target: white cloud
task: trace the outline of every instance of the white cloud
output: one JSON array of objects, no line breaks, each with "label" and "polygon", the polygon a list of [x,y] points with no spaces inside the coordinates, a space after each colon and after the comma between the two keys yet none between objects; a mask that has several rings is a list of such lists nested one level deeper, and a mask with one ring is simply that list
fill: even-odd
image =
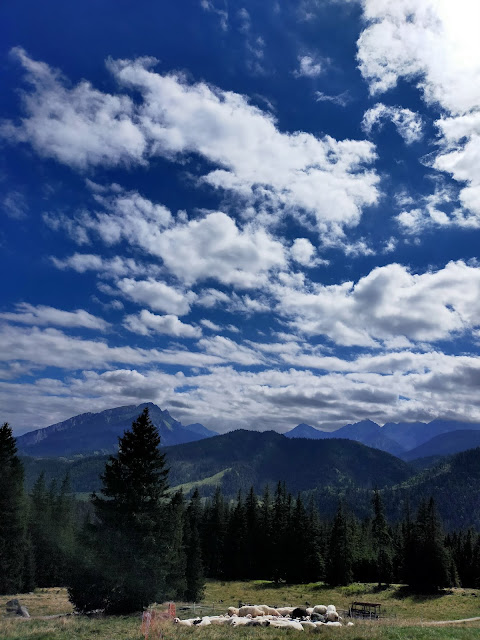
[{"label": "white cloud", "polygon": [[221,326],[207,319],[203,319],[199,321],[205,328],[209,329],[218,333],[222,330]]},{"label": "white cloud", "polygon": [[[140,94],[138,105],[125,95],[102,94],[85,81],[70,89],[60,74],[43,63],[33,61],[21,50],[15,52],[23,65],[32,88],[24,97],[25,117],[16,125],[7,121],[2,128],[3,135],[13,142],[30,142],[37,152],[82,170],[92,166],[144,163],[153,155],[161,155],[173,161],[185,160],[186,154],[198,154],[216,167],[201,178],[215,188],[236,192],[241,197],[264,206],[277,218],[282,211],[293,212],[301,222],[301,214],[314,222],[320,231],[358,224],[363,207],[376,204],[379,196],[377,188],[378,176],[370,167],[376,156],[374,147],[369,141],[347,140],[338,141],[328,135],[320,138],[305,132],[287,133],[280,131],[274,116],[250,104],[244,96],[201,83],[191,84],[180,74],[162,75],[151,70],[154,60],[148,59],[110,61],[107,65],[120,84]],[[105,227],[104,234],[114,240],[119,230]]]},{"label": "white cloud", "polygon": [[19,220],[26,218],[28,207],[25,197],[20,191],[9,191],[4,197],[2,203],[3,211],[11,218]]},{"label": "white cloud", "polygon": [[13,142],[29,142],[41,156],[51,157],[74,168],[83,170],[92,165],[109,166],[142,162],[147,146],[147,142],[139,126],[133,101],[127,96],[118,96],[102,93],[85,81],[72,88],[66,87],[66,82],[59,72],[50,68],[47,64],[31,60],[22,48],[17,47],[11,52],[23,67],[32,92],[23,92],[23,104],[26,115],[17,126],[10,122],[4,123],[0,130],[2,136]]},{"label": "white cloud", "polygon": [[107,275],[111,277],[134,276],[156,273],[159,268],[155,265],[145,265],[139,264],[130,258],[125,258],[118,256],[109,259],[95,254],[84,254],[76,253],[64,259],[59,259],[53,256],[51,257],[52,263],[60,270],[71,269],[79,273],[84,273],[88,271],[94,271],[103,275]]},{"label": "white cloud", "polygon": [[314,258],[315,254],[315,248],[309,240],[305,238],[296,238],[290,250],[291,255],[293,259],[298,263],[304,266],[314,266],[315,262]]},{"label": "white cloud", "polygon": [[[364,12],[367,24],[358,41],[358,57],[362,74],[369,83],[372,95],[394,88],[400,78],[416,82],[428,104],[441,110],[442,116],[436,123],[440,133],[440,149],[431,163],[435,169],[449,173],[461,185],[460,200],[465,210],[451,217],[451,224],[478,227],[480,214],[480,128],[478,112],[480,108],[480,40],[477,35],[480,22],[480,4],[469,0],[371,0],[363,0]],[[407,223],[413,224],[405,215]]]},{"label": "white cloud", "polygon": [[205,11],[210,12],[218,16],[219,20],[219,25],[223,31],[228,31],[228,13],[226,1],[223,10],[217,7],[212,0],[200,0],[200,4],[201,8]]},{"label": "white cloud", "polygon": [[303,56],[298,56],[299,67],[294,72],[295,77],[305,77],[314,78],[319,76],[324,70],[324,63],[313,57],[308,55]]},{"label": "white cloud", "polygon": [[374,107],[365,112],[362,123],[362,127],[367,134],[370,134],[375,127],[381,129],[385,120],[391,120],[404,140],[407,145],[420,140],[423,134],[422,127],[422,119],[420,115],[408,109],[394,106],[388,106],[382,103],[377,103]]},{"label": "white cloud", "polygon": [[285,260],[283,245],[267,234],[264,230],[247,227],[242,231],[238,229],[235,222],[223,212],[209,213],[201,220],[193,220],[185,224],[180,224],[162,233],[155,248],[156,253],[162,257],[165,265],[171,272],[188,285],[198,281],[214,278],[223,283],[242,288],[259,287],[267,281],[267,275],[270,270],[284,266]]},{"label": "white cloud", "polygon": [[241,345],[230,339],[223,336],[214,336],[216,337],[202,338],[198,343],[199,347],[208,354],[220,357],[220,358],[246,366],[258,365],[264,363],[263,357],[256,351],[247,346]]},{"label": "white cloud", "polygon": [[151,335],[152,332],[176,337],[193,338],[199,338],[202,334],[201,329],[182,322],[176,315],[166,315],[160,316],[152,313],[144,309],[137,315],[130,315],[126,316],[123,323],[126,328],[133,332],[143,335]]},{"label": "white cloud", "polygon": [[[175,417],[185,423],[199,421],[221,432],[238,427],[286,430],[303,421],[328,430],[350,422],[370,418],[381,424],[390,421],[430,420],[440,415],[459,419],[480,421],[480,402],[476,393],[480,376],[480,358],[472,356],[451,356],[435,351],[420,352],[404,351],[391,354],[385,353],[348,360],[337,358],[324,358],[322,373],[307,370],[270,368],[256,371],[237,371],[230,366],[214,367],[204,373],[166,373],[157,369],[137,370],[131,365],[122,369],[103,371],[88,370],[63,382],[53,379],[40,379],[34,384],[0,383],[0,401],[4,419],[10,420],[14,428],[48,425],[84,411],[86,398],[92,411],[149,400],[169,409]],[[270,359],[276,354],[264,349]],[[24,398],[19,412],[18,397]],[[236,344],[225,347],[236,349]]]},{"label": "white cloud", "polygon": [[278,311],[291,318],[294,326],[300,331],[308,335],[325,335],[338,344],[348,346],[378,347],[382,341],[387,345],[390,340],[402,337],[408,341],[429,343],[440,340],[449,340],[462,333],[471,331],[480,324],[480,269],[461,262],[449,262],[443,269],[413,275],[402,265],[392,264],[376,268],[356,283],[350,282],[330,286],[312,285],[311,291],[273,285],[272,289],[278,300]]},{"label": "white cloud", "polygon": [[315,91],[315,100],[318,102],[330,102],[337,105],[344,107],[352,100],[348,91],[345,91],[339,94],[335,95],[330,95],[325,93],[321,91]]},{"label": "white cloud", "polygon": [[35,306],[28,303],[20,303],[15,306],[16,312],[0,312],[0,319],[6,320],[17,323],[41,326],[57,326],[73,328],[83,328],[104,331],[110,326],[108,322],[81,309],[72,312],[60,310],[49,306],[41,305]]},{"label": "white cloud", "polygon": [[154,310],[176,315],[185,315],[189,313],[191,305],[197,297],[195,293],[191,291],[182,291],[170,286],[165,283],[151,279],[145,280],[136,280],[129,278],[122,278],[117,284],[119,290],[129,299],[139,304],[145,304]]}]

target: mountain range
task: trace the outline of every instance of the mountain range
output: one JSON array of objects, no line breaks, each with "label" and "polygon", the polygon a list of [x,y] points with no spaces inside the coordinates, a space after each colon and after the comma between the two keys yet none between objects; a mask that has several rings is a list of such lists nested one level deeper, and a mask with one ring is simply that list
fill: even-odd
[{"label": "mountain range", "polygon": [[17,447],[20,454],[32,456],[66,456],[114,453],[118,448],[118,439],[139,415],[145,407],[149,407],[149,414],[161,437],[161,442],[163,446],[185,443],[219,435],[198,423],[185,426],[173,418],[167,410],[163,410],[153,403],[144,403],[139,405],[129,405],[106,410],[99,413],[84,413],[48,427],[29,432],[17,438]]},{"label": "mountain range", "polygon": [[435,419],[429,423],[416,422],[412,423],[387,423],[382,427],[373,421],[368,420],[346,425],[332,432],[323,431],[303,423],[294,428],[285,434],[287,438],[298,438],[319,439],[342,438],[356,441],[392,454],[409,461],[430,456],[447,455],[480,446],[480,424]]}]

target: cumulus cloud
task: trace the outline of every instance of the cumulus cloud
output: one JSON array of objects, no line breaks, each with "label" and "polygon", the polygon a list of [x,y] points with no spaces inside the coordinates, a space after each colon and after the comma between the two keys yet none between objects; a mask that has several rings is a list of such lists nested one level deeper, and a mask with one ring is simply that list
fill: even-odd
[{"label": "cumulus cloud", "polygon": [[13,142],[29,143],[42,156],[51,157],[74,168],[83,170],[92,165],[109,166],[144,162],[147,141],[139,125],[133,102],[129,97],[102,93],[94,88],[86,80],[71,89],[61,74],[44,63],[32,60],[23,49],[18,47],[12,50],[12,54],[24,67],[26,80],[32,91],[23,93],[23,105],[26,116],[16,125],[10,122],[3,123],[0,132],[4,138]]},{"label": "cumulus cloud", "polygon": [[408,341],[427,342],[450,339],[461,333],[471,331],[480,324],[480,269],[460,261],[448,263],[443,269],[413,275],[404,265],[392,264],[376,268],[356,283],[350,282],[334,285],[313,285],[310,290],[278,286],[272,287],[278,300],[278,311],[292,318],[293,326],[307,335],[324,335],[340,345],[374,347],[395,338],[402,337]]},{"label": "cumulus cloud", "polygon": [[358,41],[358,59],[361,72],[369,84],[372,95],[394,88],[400,78],[416,82],[428,104],[441,109],[444,115],[436,122],[440,135],[440,148],[432,162],[434,168],[450,174],[461,185],[460,200],[466,212],[453,216],[451,223],[466,226],[479,226],[480,206],[480,140],[479,131],[480,87],[480,43],[477,26],[480,22],[480,5],[470,0],[451,1],[447,0],[363,0],[364,14],[367,24]]},{"label": "cumulus cloud", "polygon": [[86,254],[76,253],[66,258],[60,259],[52,256],[51,261],[57,268],[62,270],[71,269],[79,273],[84,273],[88,271],[92,271],[112,277],[131,276],[145,275],[147,273],[151,274],[158,271],[158,266],[149,264],[150,265],[138,264],[134,259],[117,256],[113,258],[105,258],[96,254]]},{"label": "cumulus cloud", "polygon": [[245,199],[264,206],[275,216],[285,211],[303,215],[315,223],[319,230],[340,228],[358,223],[363,207],[375,204],[380,196],[377,189],[378,175],[370,168],[376,157],[374,145],[364,140],[336,140],[328,135],[321,138],[305,132],[281,132],[273,115],[250,104],[245,96],[201,83],[191,84],[180,74],[159,74],[152,70],[153,60],[147,59],[109,61],[108,67],[121,86],[139,93],[140,99],[135,105],[129,96],[104,94],[85,82],[73,87],[57,72],[44,63],[33,61],[22,49],[14,51],[25,69],[31,89],[24,94],[24,116],[19,123],[5,122],[1,134],[13,142],[29,142],[38,153],[82,170],[97,165],[107,166],[134,163],[146,163],[152,155],[160,155],[173,161],[184,161],[186,154],[198,154],[216,167],[201,177],[203,181],[216,188],[233,192]]},{"label": "cumulus cloud", "polygon": [[365,112],[362,123],[362,127],[367,134],[370,134],[374,128],[381,129],[386,120],[390,120],[396,127],[406,144],[410,144],[419,140],[423,136],[422,127],[422,119],[420,115],[408,109],[394,106],[388,106],[382,103],[377,103],[374,107]]},{"label": "cumulus cloud", "polygon": [[221,326],[207,319],[203,319],[199,321],[204,327],[208,329],[216,332],[220,332],[223,328]]},{"label": "cumulus cloud", "polygon": [[0,319],[6,320],[17,323],[41,326],[56,326],[74,328],[83,328],[104,331],[110,326],[108,322],[81,309],[72,312],[57,309],[49,306],[41,305],[35,306],[31,304],[23,302],[15,305],[16,312],[0,312]]},{"label": "cumulus cloud", "polygon": [[181,280],[190,285],[197,281],[206,280],[213,277],[223,283],[242,288],[258,287],[266,282],[268,271],[285,266],[284,246],[263,230],[247,227],[241,232],[233,219],[221,212],[206,214],[203,219],[193,220],[185,224],[180,224],[166,231],[159,237],[155,250],[162,258],[166,267]]},{"label": "cumulus cloud", "polygon": [[[467,420],[480,420],[480,401],[476,397],[480,372],[480,359],[475,356],[450,356],[437,351],[416,352],[404,350],[396,353],[383,353],[372,356],[365,355],[355,359],[325,358],[323,371],[278,367],[262,368],[256,371],[236,370],[230,366],[212,367],[206,372],[167,373],[156,368],[139,370],[136,365],[105,371],[87,370],[63,382],[50,378],[39,379],[33,384],[0,382],[0,397],[4,418],[10,420],[15,428],[48,425],[83,411],[87,397],[91,410],[100,410],[123,404],[149,400],[171,410],[173,415],[185,423],[199,421],[221,432],[240,426],[257,429],[288,430],[302,421],[327,430],[339,427],[346,423],[369,418],[381,424],[390,421],[430,420],[438,416]],[[20,395],[24,399],[20,413],[16,397]],[[269,352],[269,360],[276,355]]]},{"label": "cumulus cloud", "polygon": [[293,243],[290,249],[290,255],[294,261],[305,267],[313,267],[322,264],[328,264],[328,261],[315,257],[316,253],[316,250],[312,243],[306,238],[296,238]]},{"label": "cumulus cloud", "polygon": [[299,56],[298,59],[299,66],[294,72],[295,77],[305,77],[314,78],[319,76],[324,70],[324,64],[320,61],[314,57],[307,55]]},{"label": "cumulus cloud", "polygon": [[150,335],[153,333],[163,334],[175,337],[194,338],[198,338],[203,334],[200,328],[184,323],[175,315],[170,314],[161,316],[152,313],[144,309],[137,315],[130,315],[126,316],[123,323],[126,328],[133,332],[143,335]]},{"label": "cumulus cloud", "polygon": [[154,310],[176,315],[185,315],[189,313],[191,305],[197,297],[195,293],[191,291],[183,291],[170,286],[163,282],[151,279],[143,280],[135,280],[131,278],[123,278],[117,282],[118,288],[125,297],[139,304],[147,305]]}]

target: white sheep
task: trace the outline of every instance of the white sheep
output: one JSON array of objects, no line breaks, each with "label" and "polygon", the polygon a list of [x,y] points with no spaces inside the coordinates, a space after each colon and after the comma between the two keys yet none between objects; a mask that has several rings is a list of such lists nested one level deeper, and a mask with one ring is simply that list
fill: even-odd
[{"label": "white sheep", "polygon": [[327,607],[324,605],[315,605],[313,609],[315,613],[322,614],[320,615],[325,615],[327,612]]},{"label": "white sheep", "polygon": [[230,625],[233,626],[245,626],[249,624],[249,622],[253,619],[245,617],[233,616],[230,620]]},{"label": "white sheep", "polygon": [[308,621],[303,621],[300,623],[304,629],[314,629],[316,628],[316,624],[314,622]]},{"label": "white sheep", "polygon": [[229,607],[227,611],[227,614],[230,616],[236,615],[237,617],[239,614],[239,609],[234,607]]},{"label": "white sheep", "polygon": [[207,626],[211,625],[210,617],[205,615],[197,626]]},{"label": "white sheep", "polygon": [[239,610],[238,616],[243,617],[247,615],[251,615],[253,618],[264,615],[264,611],[260,608],[256,606],[242,606]]},{"label": "white sheep", "polygon": [[343,626],[342,625],[340,622],[336,621],[329,621],[325,624],[327,625],[339,627]]},{"label": "white sheep", "polygon": [[224,616],[214,616],[210,617],[210,621],[212,625],[218,625],[229,624],[231,619],[229,618],[231,617],[226,616],[222,615]]},{"label": "white sheep", "polygon": [[284,616],[288,615],[294,611],[295,607],[281,607],[276,609],[281,616]]},{"label": "white sheep", "polygon": [[259,608],[262,609],[265,615],[273,615],[277,616],[280,615],[279,611],[276,609],[267,605],[255,605]]},{"label": "white sheep", "polygon": [[300,631],[304,630],[300,622],[292,620],[284,620],[278,619],[280,620],[271,620],[270,625],[275,628],[281,628],[292,629]]}]

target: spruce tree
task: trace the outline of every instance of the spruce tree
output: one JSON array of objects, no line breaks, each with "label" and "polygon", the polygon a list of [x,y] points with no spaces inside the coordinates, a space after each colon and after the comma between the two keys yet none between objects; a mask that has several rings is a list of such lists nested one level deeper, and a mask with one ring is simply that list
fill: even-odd
[{"label": "spruce tree", "polygon": [[372,523],[372,534],[376,559],[376,578],[379,585],[384,584],[389,585],[393,579],[393,548],[392,539],[384,513],[384,509],[382,500],[378,490],[375,490],[372,501],[374,510],[374,517]]},{"label": "spruce tree", "polygon": [[342,585],[347,585],[352,582],[353,576],[353,551],[352,549],[353,541],[347,517],[340,503],[334,519],[331,532],[328,556],[327,561],[327,573],[326,578],[328,583],[333,586]]},{"label": "spruce tree", "polygon": [[0,594],[14,594],[22,589],[24,580],[26,541],[26,505],[23,488],[24,473],[22,464],[17,454],[16,444],[10,426],[6,423],[0,427]]},{"label": "spruce tree", "polygon": [[203,564],[201,550],[201,542],[200,533],[202,521],[202,512],[199,491],[195,489],[190,501],[187,511],[185,523],[186,563],[186,584],[185,597],[188,601],[197,602],[202,598],[205,584],[203,570]]},{"label": "spruce tree", "polygon": [[163,600],[166,589],[165,580],[169,569],[167,555],[168,528],[165,521],[167,509],[166,499],[168,470],[165,463],[165,456],[159,451],[160,437],[146,408],[119,440],[119,450],[117,456],[111,456],[101,477],[103,484],[100,495],[93,495],[94,520],[87,531],[84,570],[75,576],[69,590],[70,599],[78,609],[101,608],[107,613],[129,613],[143,609],[153,602]]}]

